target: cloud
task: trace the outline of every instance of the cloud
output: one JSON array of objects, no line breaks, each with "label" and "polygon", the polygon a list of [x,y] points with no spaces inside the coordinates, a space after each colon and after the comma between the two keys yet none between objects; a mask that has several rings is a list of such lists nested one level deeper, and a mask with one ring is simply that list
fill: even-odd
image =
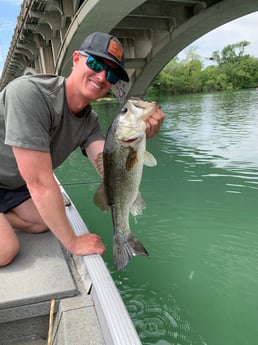
[{"label": "cloud", "polygon": [[251,43],[245,48],[245,52],[250,55],[258,58],[258,38],[257,31],[258,11],[253,13],[242,17],[221,26],[211,31],[195,41],[187,47],[178,55],[179,59],[184,58],[190,48],[194,48],[194,51],[199,55],[205,59],[207,59],[211,56],[214,51],[220,51],[226,46],[232,44],[238,43],[241,41],[247,41]]},{"label": "cloud", "polygon": [[15,24],[11,21],[4,19],[2,21],[0,17],[0,31],[10,31],[8,30],[13,29]]}]

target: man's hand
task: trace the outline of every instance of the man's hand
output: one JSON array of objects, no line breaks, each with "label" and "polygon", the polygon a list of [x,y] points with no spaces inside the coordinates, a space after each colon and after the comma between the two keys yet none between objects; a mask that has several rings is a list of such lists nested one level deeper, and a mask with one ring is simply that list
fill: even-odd
[{"label": "man's hand", "polygon": [[77,237],[75,242],[71,251],[72,253],[78,256],[84,255],[97,254],[103,255],[105,251],[105,247],[99,236],[95,234],[91,233],[87,233]]},{"label": "man's hand", "polygon": [[159,133],[161,126],[165,116],[163,111],[161,109],[157,109],[146,121],[146,137],[149,138],[153,137],[154,136]]}]

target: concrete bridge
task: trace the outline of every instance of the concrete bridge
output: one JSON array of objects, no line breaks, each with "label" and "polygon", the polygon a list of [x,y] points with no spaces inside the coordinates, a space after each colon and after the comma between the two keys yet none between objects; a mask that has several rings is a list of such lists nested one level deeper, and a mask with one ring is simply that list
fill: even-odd
[{"label": "concrete bridge", "polygon": [[126,92],[132,96],[143,96],[152,80],[167,63],[183,49],[197,39],[213,29],[234,19],[258,10],[258,0],[252,0],[99,0],[24,0],[13,37],[0,82],[0,90],[13,79],[23,74],[36,73],[54,73],[67,76],[71,70],[71,60],[73,51],[78,49],[85,36],[95,31],[102,31],[114,34],[121,40],[125,49],[126,61],[126,68],[130,77],[130,81],[126,86]]}]

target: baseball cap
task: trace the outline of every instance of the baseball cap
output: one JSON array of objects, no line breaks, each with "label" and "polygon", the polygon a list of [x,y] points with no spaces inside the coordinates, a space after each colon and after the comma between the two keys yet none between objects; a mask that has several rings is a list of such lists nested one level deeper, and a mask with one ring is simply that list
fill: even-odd
[{"label": "baseball cap", "polygon": [[128,82],[129,78],[127,73],[124,68],[124,64],[125,60],[124,55],[123,48],[121,43],[116,37],[106,33],[100,32],[95,32],[86,37],[79,49],[79,50],[84,52],[97,58],[98,57],[104,58],[113,62],[118,67],[115,71],[118,76],[119,76],[121,80]]}]

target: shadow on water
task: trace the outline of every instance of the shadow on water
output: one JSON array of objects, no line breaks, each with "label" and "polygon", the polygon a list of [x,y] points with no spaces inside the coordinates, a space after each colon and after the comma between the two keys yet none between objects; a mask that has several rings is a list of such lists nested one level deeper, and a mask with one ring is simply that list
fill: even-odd
[{"label": "shadow on water", "polygon": [[[257,228],[258,150],[258,92],[253,90],[227,93],[181,96],[159,99],[166,116],[160,135],[147,141],[147,149],[157,158],[158,164],[155,168],[144,168],[141,191],[147,207],[142,216],[130,220],[131,229],[142,242],[150,253],[150,259],[143,257],[134,258],[123,272],[115,272],[112,260],[112,238],[113,232],[110,213],[103,213],[94,206],[92,200],[95,191],[100,183],[100,179],[78,150],[70,158],[58,171],[58,176],[75,203],[90,230],[99,233],[106,245],[105,261],[123,298],[144,345],[184,345],[188,344],[227,345],[248,345],[257,343],[258,292],[258,232]],[[96,109],[106,130],[118,109],[117,104],[97,104]]]}]

